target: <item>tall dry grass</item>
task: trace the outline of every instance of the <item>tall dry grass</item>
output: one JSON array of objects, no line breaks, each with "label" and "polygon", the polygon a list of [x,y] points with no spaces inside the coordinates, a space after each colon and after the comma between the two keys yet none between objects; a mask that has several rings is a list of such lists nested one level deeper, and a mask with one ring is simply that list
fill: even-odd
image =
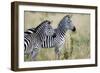
[{"label": "tall dry grass", "polygon": [[[70,31],[67,32],[65,36],[66,40],[65,39],[65,43],[61,51],[62,52],[61,57],[62,61],[64,59],[83,59],[90,58],[90,15],[88,14],[78,14],[72,13],[74,14],[70,13],[72,14],[68,13],[54,13],[38,12],[32,12],[26,11],[25,14],[25,27],[24,25],[25,29],[23,30],[26,30],[33,27],[35,28],[36,27],[43,21],[45,20],[49,20],[52,21],[51,27],[52,26],[53,28],[57,28],[58,25],[60,21],[65,15],[70,15],[68,14],[72,15],[72,19],[73,23],[76,27],[76,30],[78,30],[74,33]],[[54,48],[44,48],[40,50],[36,58],[36,61],[49,60],[55,60],[55,57]],[[25,61],[31,61],[31,56],[26,56],[24,57]]]}]

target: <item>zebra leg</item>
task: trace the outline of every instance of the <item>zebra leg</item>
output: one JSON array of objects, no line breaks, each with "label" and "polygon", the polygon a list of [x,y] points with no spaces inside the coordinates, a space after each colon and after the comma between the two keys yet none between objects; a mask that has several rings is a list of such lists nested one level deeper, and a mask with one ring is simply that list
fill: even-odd
[{"label": "zebra leg", "polygon": [[36,60],[37,52],[36,51],[32,51],[31,53],[31,57],[32,61],[35,61]]},{"label": "zebra leg", "polygon": [[55,59],[60,60],[60,57],[61,53],[59,49],[60,48],[55,48]]},{"label": "zebra leg", "polygon": [[37,48],[33,48],[35,49],[31,52],[31,56],[33,62],[34,61],[36,60],[36,57],[38,53],[38,49]]}]

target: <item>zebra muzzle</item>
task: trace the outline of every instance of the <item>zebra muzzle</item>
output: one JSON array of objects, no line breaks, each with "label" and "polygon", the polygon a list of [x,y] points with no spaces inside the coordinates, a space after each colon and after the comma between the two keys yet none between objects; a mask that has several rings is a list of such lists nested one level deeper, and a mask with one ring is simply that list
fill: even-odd
[{"label": "zebra muzzle", "polygon": [[74,26],[72,30],[74,33],[76,31],[76,27]]}]

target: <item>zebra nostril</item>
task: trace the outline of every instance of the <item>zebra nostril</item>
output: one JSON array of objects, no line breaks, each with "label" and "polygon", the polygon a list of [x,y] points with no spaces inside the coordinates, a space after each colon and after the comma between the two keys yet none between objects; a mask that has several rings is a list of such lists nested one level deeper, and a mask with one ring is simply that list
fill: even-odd
[{"label": "zebra nostril", "polygon": [[76,30],[76,28],[74,26],[72,30],[74,33]]},{"label": "zebra nostril", "polygon": [[49,20],[48,24],[52,23],[50,22]]}]

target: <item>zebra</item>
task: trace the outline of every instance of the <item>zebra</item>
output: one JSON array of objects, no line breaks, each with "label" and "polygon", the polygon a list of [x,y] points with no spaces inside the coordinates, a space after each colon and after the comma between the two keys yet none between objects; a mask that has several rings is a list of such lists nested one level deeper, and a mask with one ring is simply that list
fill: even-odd
[{"label": "zebra", "polygon": [[70,16],[69,15],[65,15],[67,16],[64,16],[60,22],[59,21],[58,27],[54,29],[55,33],[51,36],[47,36],[45,41],[43,42],[42,47],[43,48],[55,48],[55,57],[56,59],[60,59],[61,54],[61,50],[64,44],[65,40],[65,35],[67,31],[68,30],[72,30],[73,32],[76,31],[76,28],[73,24]]},{"label": "zebra", "polygon": [[65,40],[65,35],[68,30],[70,30],[74,32],[76,31],[76,27],[75,26],[72,22],[70,15],[66,15],[66,17],[65,15],[59,23],[58,26],[55,30],[56,36],[54,39],[54,43],[53,47],[55,47],[55,51],[56,59],[60,59],[61,53],[61,49],[63,48]]},{"label": "zebra", "polygon": [[[50,30],[55,31],[50,35],[45,35],[44,34],[45,38],[41,43],[40,45],[40,42],[37,42],[35,43],[39,45],[40,46],[35,49],[40,48],[54,48],[55,52],[55,57],[56,59],[60,59],[61,54],[61,50],[64,44],[65,40],[65,34],[68,30],[72,30],[73,32],[76,31],[76,28],[73,24],[70,16],[68,15],[66,15],[66,17],[65,15],[59,23],[57,28],[53,29]],[[34,60],[35,59],[37,54],[38,54],[38,50],[34,51],[32,51],[32,59]],[[35,41],[34,38],[33,41]],[[47,30],[49,31],[48,28]],[[38,31],[41,32],[43,31]],[[51,27],[50,25],[49,27]],[[38,36],[40,36],[39,34]],[[38,38],[37,36],[36,38]],[[39,41],[39,39],[37,40]]]},{"label": "zebra", "polygon": [[34,52],[35,54],[34,50],[39,50],[34,48],[38,48],[41,47],[41,44],[45,39],[46,38],[45,35],[49,35],[47,36],[53,35],[54,31],[52,27],[50,26],[51,22],[47,20],[43,21],[43,22],[39,24],[40,25],[35,28],[31,28],[25,31],[24,34],[24,54],[31,54],[29,53]]}]

